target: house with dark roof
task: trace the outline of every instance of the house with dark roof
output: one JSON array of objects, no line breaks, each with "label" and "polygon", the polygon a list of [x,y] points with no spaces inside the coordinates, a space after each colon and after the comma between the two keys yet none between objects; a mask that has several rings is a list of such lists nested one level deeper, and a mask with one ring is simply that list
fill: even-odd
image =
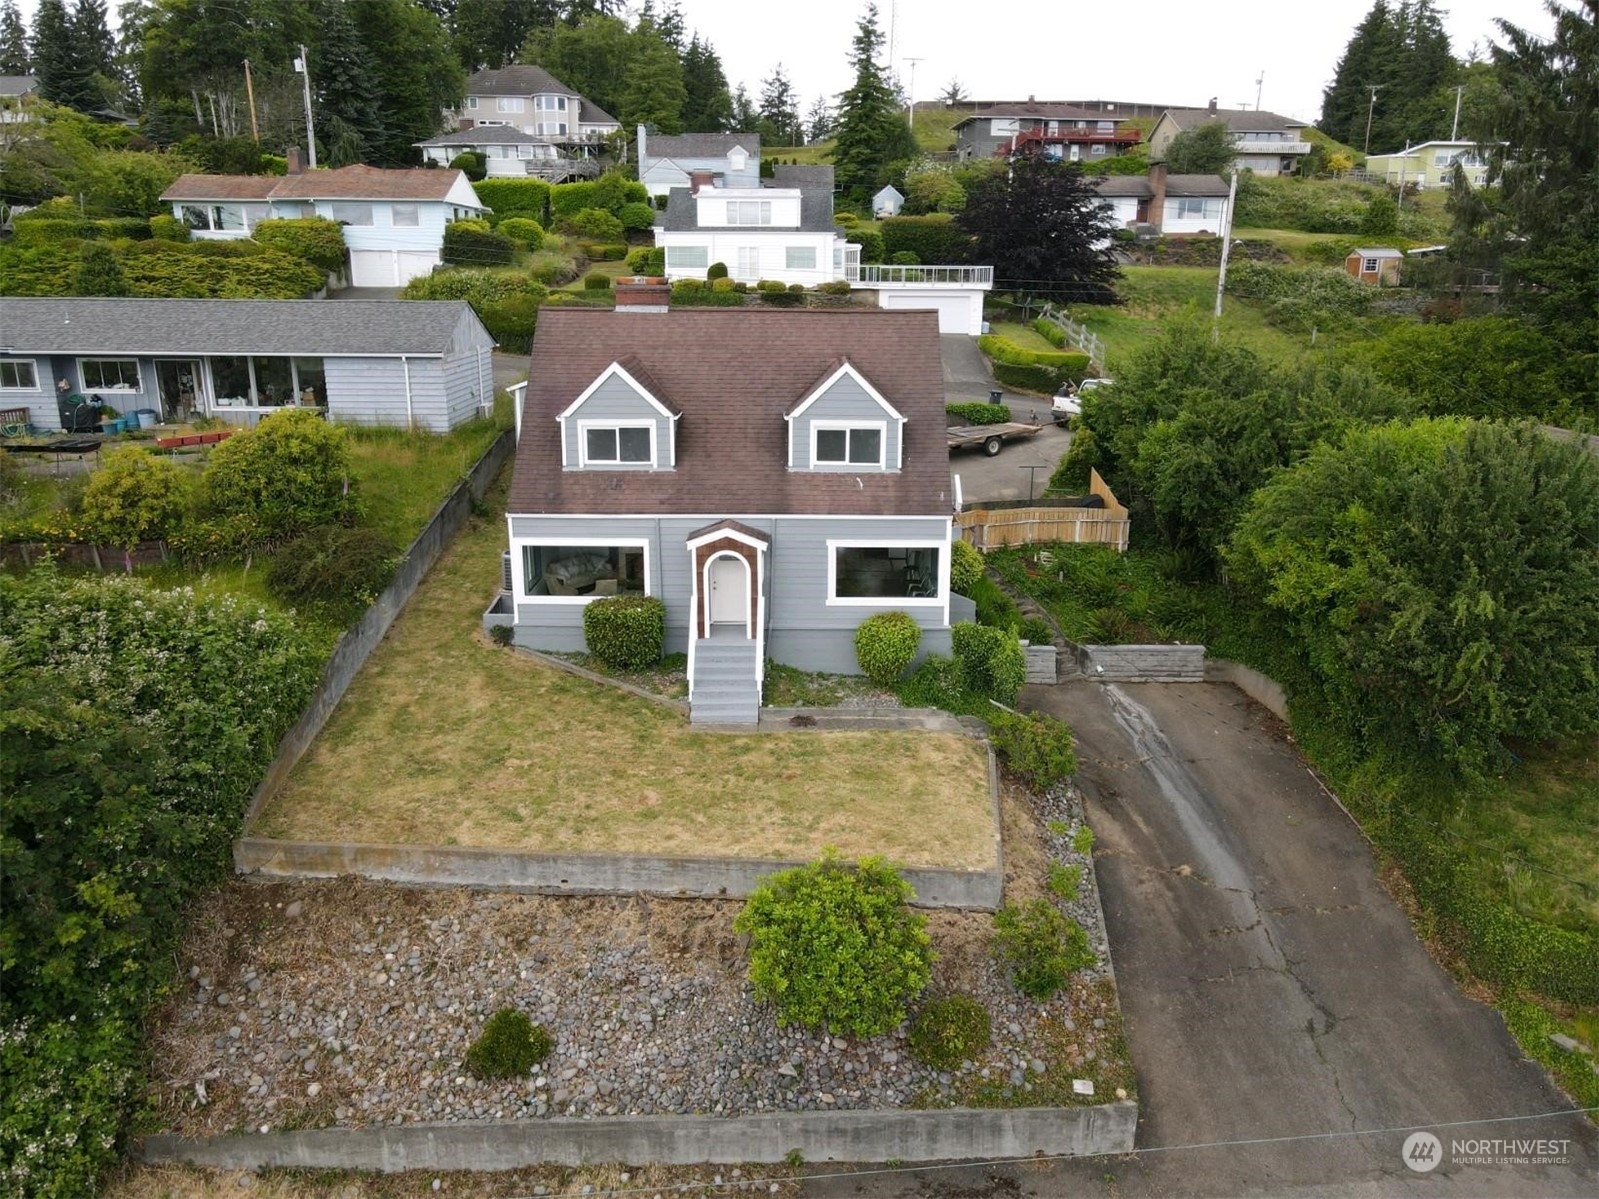
[{"label": "house with dark roof", "polygon": [[181,175],[159,198],[172,204],[172,215],[186,223],[195,238],[246,238],[261,220],[320,216],[343,224],[353,286],[394,287],[431,272],[441,261],[444,228],[450,222],[487,212],[462,171],[450,169],[384,169],[358,164],[330,170],[303,171],[297,148],[289,149],[289,174],[278,176]]},{"label": "house with dark roof", "polygon": [[1196,129],[1207,124],[1220,122],[1229,129],[1236,152],[1235,164],[1238,169],[1248,169],[1260,175],[1295,174],[1302,159],[1311,152],[1312,146],[1304,137],[1309,123],[1262,110],[1218,109],[1214,97],[1206,108],[1171,108],[1164,111],[1149,132],[1149,153],[1152,160],[1163,159],[1172,139],[1179,133]]},{"label": "house with dark roof", "polygon": [[962,159],[983,158],[1029,152],[1057,160],[1095,162],[1121,153],[1138,146],[1142,136],[1138,129],[1124,129],[1125,115],[1086,109],[1070,104],[1029,100],[1022,102],[1001,103],[975,109],[954,125],[957,155]]},{"label": "house with dark roof", "polygon": [[619,121],[539,66],[515,63],[504,68],[474,72],[465,83],[463,104],[456,114],[459,129],[512,128],[535,137],[541,152],[532,157],[590,156],[597,153],[608,136],[621,130]]},{"label": "house with dark roof", "polygon": [[654,197],[666,197],[674,187],[689,187],[694,176],[709,173],[713,184],[719,187],[759,187],[760,138],[758,133],[696,133],[673,136],[649,134],[646,126],[638,125],[636,142],[639,179]]},{"label": "house with dark roof", "polygon": [[38,79],[32,75],[0,75],[0,124],[16,124],[30,119],[26,109],[31,103],[39,98]]},{"label": "house with dark roof", "polygon": [[507,609],[515,644],[553,651],[584,650],[583,607],[603,595],[659,596],[666,608],[666,653],[687,653],[694,721],[754,723],[767,659],[810,670],[855,673],[854,631],[866,617],[885,610],[907,611],[921,629],[921,653],[949,653],[951,604],[949,580],[952,497],[936,315],[927,311],[667,309],[665,287],[622,282],[614,310],[546,308],[535,333],[508,507]]},{"label": "house with dark roof", "polygon": [[150,410],[166,421],[205,416],[247,426],[285,405],[322,408],[332,421],[446,432],[490,408],[493,399],[492,350],[495,342],[471,307],[463,301],[352,301],[0,297],[0,407],[27,407],[30,424],[42,430],[62,429],[60,401],[70,395],[98,396],[119,412]]},{"label": "house with dark roof", "polygon": [[1220,235],[1229,227],[1231,215],[1228,209],[1229,183],[1220,176],[1169,174],[1164,163],[1154,163],[1146,175],[1128,176],[1103,175],[1093,180],[1093,186],[1105,202],[1118,226],[1148,225],[1164,236]]}]

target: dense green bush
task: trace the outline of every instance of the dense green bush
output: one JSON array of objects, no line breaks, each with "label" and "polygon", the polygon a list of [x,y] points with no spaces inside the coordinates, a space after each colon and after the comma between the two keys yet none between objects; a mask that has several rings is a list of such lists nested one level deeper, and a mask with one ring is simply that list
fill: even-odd
[{"label": "dense green bush", "polygon": [[663,247],[639,247],[629,251],[626,257],[629,271],[633,276],[658,278],[665,276],[665,251]]},{"label": "dense green bush", "polygon": [[970,622],[957,622],[952,627],[952,639],[955,658],[960,662],[969,688],[972,692],[1011,706],[1025,680],[1025,657],[1015,632],[1008,628],[997,628]]},{"label": "dense green bush", "polygon": [[584,607],[583,624],[587,651],[608,665],[625,670],[641,670],[659,661],[663,651],[665,631],[665,608],[660,598],[631,595],[620,595],[591,601]]},{"label": "dense green bush", "polygon": [[1229,270],[1227,290],[1231,293],[1267,304],[1267,316],[1273,323],[1295,330],[1317,327],[1326,328],[1366,315],[1370,310],[1376,291],[1341,269],[1329,267],[1287,267],[1245,260]]},{"label": "dense green bush", "polygon": [[1021,617],[1015,601],[985,573],[973,583],[967,596],[976,602],[976,623],[992,628],[1014,631],[1019,628]]},{"label": "dense green bush", "polygon": [[554,1048],[553,1040],[543,1027],[535,1025],[525,1013],[515,1008],[503,1008],[493,1013],[486,1022],[480,1035],[468,1048],[464,1056],[464,1066],[473,1077],[484,1080],[516,1079],[526,1075],[536,1063],[545,1059]]},{"label": "dense green bush", "polygon": [[150,218],[149,223],[152,237],[159,240],[178,242],[188,242],[192,233],[184,222],[173,216],[163,214]]},{"label": "dense green bush", "polygon": [[854,638],[855,654],[862,673],[880,686],[888,686],[897,680],[914,660],[921,636],[920,628],[909,614],[902,611],[885,611],[868,616],[857,628]]},{"label": "dense green bush", "polygon": [[110,544],[123,549],[125,568],[131,573],[132,565],[129,553],[141,541],[166,539],[174,533],[186,515],[192,492],[191,475],[167,458],[154,456],[142,447],[128,446],[110,451],[100,469],[91,475],[83,491],[80,518],[86,540]]},{"label": "dense green bush", "polygon": [[848,280],[830,280],[816,285],[816,291],[831,296],[849,296],[853,289]]},{"label": "dense green bush", "polygon": [[297,299],[309,296],[325,285],[325,274],[300,257],[261,247],[255,243],[199,242],[182,243],[156,240],[130,244],[117,255],[130,295],[148,297]]},{"label": "dense green bush", "polygon": [[707,269],[707,281],[713,281],[718,279],[727,278],[729,274],[728,268],[724,262],[712,262]]},{"label": "dense green bush", "polygon": [[456,155],[450,162],[450,167],[462,171],[470,182],[476,183],[485,179],[486,173],[486,163],[485,156],[474,151],[468,150]]},{"label": "dense green bush", "polygon": [[612,277],[602,272],[591,272],[584,277],[583,285],[585,290],[596,291],[610,291],[612,287]]},{"label": "dense green bush", "polygon": [[933,955],[925,919],[907,906],[913,890],[894,869],[878,858],[864,858],[852,866],[829,854],[815,863],[772,874],[754,890],[734,926],[751,939],[749,976],[757,997],[774,1005],[779,1026],[794,1024],[862,1037],[884,1033],[904,1020],[907,1007],[930,981]]},{"label": "dense green bush", "polygon": [[950,587],[956,593],[970,597],[985,575],[985,563],[982,553],[964,539],[956,538],[951,544]]},{"label": "dense green bush", "polygon": [[1020,346],[1006,337],[996,334],[987,334],[978,338],[978,345],[982,352],[997,363],[1004,363],[1012,365],[1037,365],[1085,372],[1089,364],[1086,352],[1071,350],[1053,350],[1045,351],[1028,349]]},{"label": "dense green bush", "polygon": [[93,221],[83,218],[47,218],[15,221],[13,227],[13,243],[19,247],[30,248],[96,238],[100,232]]},{"label": "dense green bush", "polygon": [[1012,412],[1008,405],[970,401],[946,405],[946,418],[951,425],[981,425],[1007,423],[1012,420]]},{"label": "dense green bush", "polygon": [[1066,335],[1064,330],[1053,321],[1039,316],[1032,321],[1032,328],[1059,349],[1064,349],[1066,344]]},{"label": "dense green bush", "polygon": [[510,239],[518,249],[532,251],[540,249],[544,241],[544,230],[538,222],[528,217],[515,216],[500,220],[495,231]]},{"label": "dense green bush", "polygon": [[1038,899],[1021,906],[1006,904],[993,915],[995,946],[998,955],[1010,970],[1013,982],[1024,995],[1040,1002],[1046,1001],[1065,986],[1073,972],[1092,966],[1097,961],[1089,947],[1086,933],[1076,922],[1066,917],[1048,900]]},{"label": "dense green bush", "polygon": [[530,219],[542,225],[547,223],[551,187],[546,181],[530,178],[486,178],[473,182],[473,188],[480,201],[502,219],[517,217]]},{"label": "dense green bush", "polygon": [[1077,772],[1072,731],[1063,721],[1043,713],[1022,714],[995,709],[988,717],[990,737],[996,751],[1009,769],[1033,789],[1044,792]]},{"label": "dense green bush", "polygon": [[1086,374],[1086,370],[1035,365],[1022,365],[994,362],[989,366],[996,381],[1009,389],[1044,396],[1052,395],[1068,382],[1079,383]]},{"label": "dense green bush", "polygon": [[629,231],[640,232],[651,229],[654,225],[655,211],[649,203],[631,202],[624,205],[619,213],[619,217],[624,228]]},{"label": "dense green bush", "polygon": [[251,235],[255,241],[301,258],[327,273],[343,273],[346,260],[346,249],[341,225],[323,217],[266,220],[256,225]]},{"label": "dense green bush", "polygon": [[574,216],[584,209],[596,207],[595,198],[596,183],[592,181],[581,181],[555,185],[550,188],[549,197],[551,223],[557,224],[564,218]]},{"label": "dense green bush", "polygon": [[922,216],[898,216],[885,219],[880,226],[883,252],[891,262],[898,262],[900,252],[916,255],[912,263],[944,264],[962,264],[970,261],[972,237],[957,227],[951,214],[939,213]]},{"label": "dense green bush", "polygon": [[626,242],[617,241],[608,243],[602,242],[583,242],[580,247],[585,257],[593,262],[624,261],[629,251]]},{"label": "dense green bush", "polygon": [[881,263],[884,259],[884,244],[882,235],[876,229],[861,229],[857,228],[848,230],[845,236],[846,243],[859,245],[861,249],[860,259],[862,263]]},{"label": "dense green bush", "polygon": [[1573,379],[1570,362],[1540,330],[1524,321],[1496,315],[1460,320],[1446,324],[1400,323],[1375,340],[1359,344],[1352,352],[1386,382],[1418,398],[1430,415],[1459,415],[1492,418],[1532,417],[1567,426],[1584,420],[1580,403],[1581,387]]},{"label": "dense green bush", "polygon": [[574,214],[561,216],[557,222],[562,232],[598,243],[622,243],[625,232],[621,221],[610,212],[597,208],[585,208]]},{"label": "dense green bush", "polygon": [[760,299],[762,303],[770,306],[782,308],[793,308],[804,307],[806,302],[803,292],[785,291],[764,291],[760,293]]},{"label": "dense green bush", "polygon": [[511,238],[495,231],[476,227],[477,222],[458,221],[447,225],[444,232],[442,255],[443,261],[472,266],[484,266],[503,265],[511,262],[515,253],[515,246]]},{"label": "dense green bush", "polygon": [[214,447],[202,478],[207,510],[219,518],[241,521],[240,530],[249,539],[237,549],[248,549],[251,545],[278,543],[317,526],[345,522],[355,514],[349,433],[308,409],[284,409],[265,416],[253,429],[242,431]]},{"label": "dense green bush", "polygon": [[963,995],[954,995],[930,1001],[923,1006],[911,1023],[907,1039],[907,1048],[912,1058],[926,1066],[943,1071],[955,1070],[964,1061],[974,1061],[991,1043],[991,1019],[987,1008],[976,999]]},{"label": "dense green bush", "polygon": [[970,706],[968,689],[964,672],[959,662],[952,658],[939,655],[928,655],[898,687],[898,693],[903,704],[908,707],[935,707],[953,711],[961,711]]},{"label": "dense green bush", "polygon": [[915,266],[921,264],[921,260],[914,251],[906,250],[888,252],[888,262],[893,265]]},{"label": "dense green bush", "polygon": [[385,536],[369,528],[326,524],[312,530],[280,547],[267,567],[266,584],[273,594],[290,604],[311,608],[323,606],[337,609],[371,603],[391,580],[400,552]]},{"label": "dense green bush", "polygon": [[148,240],[152,235],[150,219],[139,217],[97,218],[94,223],[100,237],[108,239]]}]

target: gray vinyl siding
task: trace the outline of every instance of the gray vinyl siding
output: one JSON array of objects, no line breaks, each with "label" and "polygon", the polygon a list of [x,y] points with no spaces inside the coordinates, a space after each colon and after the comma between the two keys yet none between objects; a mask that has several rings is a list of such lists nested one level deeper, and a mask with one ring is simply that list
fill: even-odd
[{"label": "gray vinyl siding", "polygon": [[[406,426],[409,418],[416,428],[443,434],[451,428],[441,359],[433,358],[345,358],[328,357],[324,360],[329,416],[336,422],[369,425]],[[410,404],[408,413],[406,383],[407,364],[410,372]]]},{"label": "gray vinyl siding", "polygon": [[[840,378],[797,417],[790,421],[791,450],[790,470],[813,470],[811,461],[812,427],[816,422],[845,421],[885,421],[884,454],[885,470],[898,470],[901,424],[876,402],[854,378],[846,374]],[[857,465],[813,467],[818,470],[860,473],[863,468]]]},{"label": "gray vinyl siding", "polygon": [[[615,420],[631,423],[653,423],[656,427],[656,454],[660,469],[671,469],[674,465],[673,453],[672,422],[621,378],[612,375],[583,404],[568,415],[564,422],[564,460],[568,469],[580,469],[579,422]],[[646,465],[608,464],[594,469],[613,470],[621,469],[650,470]]]},{"label": "gray vinyl siding", "polygon": [[469,350],[444,359],[443,374],[447,419],[452,428],[478,416],[479,404],[492,404],[493,392],[492,364],[488,353]]}]

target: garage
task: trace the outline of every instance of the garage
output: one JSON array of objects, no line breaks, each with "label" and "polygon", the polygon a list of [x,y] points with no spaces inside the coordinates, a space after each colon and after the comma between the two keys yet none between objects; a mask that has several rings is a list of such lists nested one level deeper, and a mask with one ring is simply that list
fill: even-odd
[{"label": "garage", "polygon": [[410,251],[388,250],[352,250],[350,251],[351,267],[351,285],[357,287],[393,287],[402,286],[413,278],[431,273],[438,260],[433,254]]},{"label": "garage", "polygon": [[981,332],[984,289],[951,287],[923,288],[885,287],[879,291],[879,307],[893,310],[932,309],[939,313],[939,333],[977,335]]}]

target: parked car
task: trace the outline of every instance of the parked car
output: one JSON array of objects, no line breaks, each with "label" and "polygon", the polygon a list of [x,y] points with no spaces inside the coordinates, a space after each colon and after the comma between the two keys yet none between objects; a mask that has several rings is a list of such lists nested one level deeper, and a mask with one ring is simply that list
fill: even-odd
[{"label": "parked car", "polygon": [[1077,385],[1068,382],[1059,389],[1052,401],[1052,415],[1055,425],[1064,428],[1068,426],[1072,418],[1081,413],[1081,395],[1095,389],[1110,386],[1114,380],[1107,378],[1089,378]]}]

